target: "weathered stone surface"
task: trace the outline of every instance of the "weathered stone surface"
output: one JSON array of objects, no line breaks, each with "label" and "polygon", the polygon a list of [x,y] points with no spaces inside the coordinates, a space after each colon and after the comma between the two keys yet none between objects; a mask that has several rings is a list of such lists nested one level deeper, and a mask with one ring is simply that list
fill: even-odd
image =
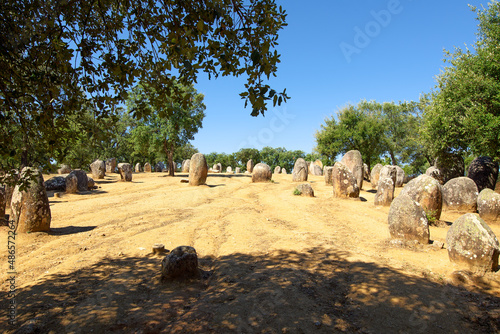
[{"label": "weathered stone surface", "polygon": [[488,188],[484,188],[479,194],[477,201],[477,207],[480,217],[488,223],[500,223],[500,194],[495,192]]},{"label": "weathered stone surface", "polygon": [[117,163],[116,157],[115,159],[114,157],[106,160],[105,165],[106,163],[106,172],[109,173],[116,173]]},{"label": "weathered stone surface", "polygon": [[395,166],[396,170],[396,182],[395,186],[398,187],[403,187],[405,177],[405,173],[403,169],[399,166]]},{"label": "weathered stone surface", "polygon": [[181,246],[172,250],[162,261],[162,265],[161,278],[164,280],[188,278],[197,278],[200,276],[200,272],[198,268],[198,260],[196,251],[193,247],[187,246]]},{"label": "weathered stone surface", "polygon": [[281,169],[281,174],[287,174],[287,170],[284,168]]},{"label": "weathered stone surface", "polygon": [[72,171],[71,170],[70,166],[66,164],[62,164],[58,170],[57,171],[58,174],[68,174]]},{"label": "weathered stone surface", "polygon": [[301,196],[312,197],[314,197],[314,192],[310,184],[306,183],[305,184],[301,184],[296,187],[296,188],[301,194]]},{"label": "weathered stone surface", "polygon": [[256,183],[259,182],[267,182],[271,181],[272,175],[271,169],[267,164],[263,163],[258,163],[258,164],[254,166],[252,174],[252,182]]},{"label": "weathered stone surface", "polygon": [[370,178],[371,174],[370,176],[371,173],[367,164],[365,162],[363,165],[363,176],[364,180],[370,182]]},{"label": "weathered stone surface", "polygon": [[4,186],[0,186],[0,226],[7,225],[8,225],[8,222],[4,220],[6,208],[6,191]]},{"label": "weathered stone surface", "polygon": [[205,156],[200,153],[196,153],[190,158],[189,177],[189,184],[192,186],[197,186],[205,184],[206,182],[208,172],[208,168]]},{"label": "weathered stone surface", "polygon": [[221,173],[222,173],[222,168],[223,168],[221,163],[217,163],[216,166],[217,166],[217,170]]},{"label": "weathered stone surface", "polygon": [[390,165],[386,165],[382,167],[379,174],[379,181],[384,178],[389,178],[393,180],[394,185],[396,185],[397,177],[397,170],[395,166]]},{"label": "weathered stone surface", "polygon": [[240,172],[241,174],[241,168],[240,167],[236,167],[235,169],[235,173],[239,174]]},{"label": "weathered stone surface", "polygon": [[346,153],[341,160],[341,161],[351,172],[356,179],[357,183],[359,189],[362,189],[363,181],[363,177],[364,171],[363,162],[361,154],[358,150],[351,150]]},{"label": "weathered stone surface", "polygon": [[276,166],[274,170],[274,174],[280,174],[281,172],[281,167],[280,166]]},{"label": "weathered stone surface", "polygon": [[476,185],[473,180],[467,177],[459,177],[450,180],[442,187],[443,203],[443,210],[466,212],[476,213],[477,208],[478,191]]},{"label": "weathered stone surface", "polygon": [[325,166],[324,169],[324,174],[325,184],[329,185],[333,185],[332,177],[333,173],[333,166]]},{"label": "weathered stone surface", "polygon": [[475,272],[480,273],[484,273],[487,271],[496,270],[498,266],[498,259],[500,250],[500,246],[497,237],[491,229],[478,214],[471,213],[467,213],[457,219],[448,230],[446,238],[447,248],[450,261],[457,263],[466,265]]},{"label": "weathered stone surface", "polygon": [[[71,173],[67,175],[65,179],[65,189],[66,193],[72,194],[78,192],[78,179],[76,174],[71,174]],[[88,183],[88,178],[87,181]]]},{"label": "weathered stone surface", "polygon": [[130,182],[132,181],[132,165],[128,163],[119,163],[118,166],[119,174],[120,172],[121,181]]},{"label": "weathered stone surface", "polygon": [[439,170],[442,180],[441,184],[445,184],[445,183],[454,178],[461,177],[465,175],[465,164],[463,159],[460,155],[452,153],[441,153],[435,160],[434,166]]},{"label": "weathered stone surface", "polygon": [[50,232],[51,214],[49,202],[44,184],[42,173],[38,169],[30,167],[24,167],[21,173],[21,177],[29,175],[33,175],[35,179],[30,181],[26,190],[21,192],[19,185],[16,186],[12,195],[11,210],[12,218],[17,226],[17,233],[30,232]]},{"label": "weathered stone surface", "polygon": [[298,158],[295,163],[294,166],[292,174],[292,181],[295,182],[302,182],[307,181],[308,177],[308,165],[306,161],[302,158]]},{"label": "weathered stone surface", "polygon": [[474,159],[469,166],[467,176],[473,180],[476,184],[479,192],[486,188],[494,190],[495,188],[499,173],[499,167],[498,163],[494,161],[489,157],[479,157]]},{"label": "weathered stone surface", "polygon": [[[76,169],[69,173],[69,175],[75,175],[77,178],[77,187],[78,191],[87,191],[88,189],[88,178],[87,174],[82,170],[80,169]],[[67,182],[68,180],[66,177],[66,186],[68,186]]]},{"label": "weathered stone surface", "polygon": [[383,165],[379,164],[376,164],[372,169],[370,175],[370,180],[372,188],[373,189],[377,189],[380,175],[380,170],[382,169]]},{"label": "weathered stone surface", "polygon": [[430,166],[426,171],[426,175],[427,175],[437,180],[440,184],[444,184],[444,178],[442,174],[441,175],[441,171],[434,166]]},{"label": "weathered stone surface", "polygon": [[135,172],[138,173],[142,172],[141,164],[140,163],[136,163],[135,168]]},{"label": "weathered stone surface", "polygon": [[316,160],[312,163],[318,166],[322,169],[323,169],[323,164],[321,160],[318,159]]},{"label": "weathered stone surface", "polygon": [[323,175],[323,171],[322,168],[318,165],[314,163],[314,164],[311,165],[311,174],[317,176],[321,176]]},{"label": "weathered stone surface", "polygon": [[383,177],[379,179],[378,185],[377,192],[374,199],[374,204],[381,206],[390,206],[394,198],[394,194],[395,186],[392,178],[388,177]]},{"label": "weathered stone surface", "polygon": [[251,173],[253,172],[254,164],[253,160],[251,158],[249,161],[248,159],[247,166],[247,170],[250,174]]},{"label": "weathered stone surface", "polygon": [[93,179],[104,179],[105,174],[106,170],[106,165],[104,161],[100,160],[95,160],[90,166],[91,171]]},{"label": "weathered stone surface", "polygon": [[336,162],[333,168],[332,173],[333,195],[334,197],[343,198],[359,198],[359,194],[360,190],[356,179],[351,172],[349,168],[342,163]]},{"label": "weathered stone surface", "polygon": [[226,173],[233,173],[231,165],[230,167],[229,165],[226,169]]},{"label": "weathered stone surface", "polygon": [[189,159],[185,160],[182,164],[182,172],[185,173],[189,173],[190,171],[190,167],[191,161],[192,160]]},{"label": "weathered stone surface", "polygon": [[93,178],[88,177],[88,190],[92,190],[96,188],[95,186],[95,182]]},{"label": "weathered stone surface", "polygon": [[158,162],[155,166],[154,171],[157,172],[162,172],[165,168],[165,166],[163,162],[162,161]]},{"label": "weathered stone surface", "polygon": [[442,209],[442,191],[441,186],[437,180],[427,175],[420,175],[420,176],[412,180],[404,186],[400,194],[405,194],[421,205],[426,212],[427,216],[437,220],[440,218]]},{"label": "weathered stone surface", "polygon": [[422,244],[429,244],[429,224],[424,210],[421,205],[405,194],[400,194],[391,202],[388,218],[390,236],[394,239],[399,239],[411,241],[416,241]]},{"label": "weathered stone surface", "polygon": [[144,165],[144,172],[151,172],[152,170],[151,164],[148,162],[147,161]]},{"label": "weathered stone surface", "polygon": [[62,176],[56,176],[51,178],[44,182],[44,185],[46,189],[46,191],[65,191],[66,189],[66,177]]}]

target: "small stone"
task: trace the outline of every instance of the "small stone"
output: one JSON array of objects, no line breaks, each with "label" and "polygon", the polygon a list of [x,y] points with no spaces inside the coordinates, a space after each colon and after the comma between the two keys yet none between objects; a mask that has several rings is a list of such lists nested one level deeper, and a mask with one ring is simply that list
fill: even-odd
[{"label": "small stone", "polygon": [[158,253],[162,253],[166,251],[164,245],[159,243],[157,243],[152,246],[153,253],[157,254]]},{"label": "small stone", "polygon": [[184,183],[189,183],[189,179],[187,178],[183,178],[179,180],[181,181],[179,182]]},{"label": "small stone", "polygon": [[162,265],[161,276],[163,280],[182,278],[192,278],[200,276],[200,272],[198,268],[198,260],[196,251],[193,247],[187,246],[179,246],[171,251],[162,261]]}]

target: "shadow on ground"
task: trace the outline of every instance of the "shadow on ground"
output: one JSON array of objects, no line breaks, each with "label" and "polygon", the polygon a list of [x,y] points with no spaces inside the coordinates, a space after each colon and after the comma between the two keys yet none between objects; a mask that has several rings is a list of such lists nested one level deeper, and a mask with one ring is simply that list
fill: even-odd
[{"label": "shadow on ground", "polygon": [[159,277],[161,256],[106,258],[92,266],[66,275],[52,275],[17,292],[18,325],[10,328],[9,333],[20,327],[22,332],[61,333],[271,333],[425,333],[445,332],[449,333],[494,332],[499,331],[500,298],[483,293],[477,293],[453,286],[435,283],[424,278],[406,275],[395,270],[372,263],[349,262],[347,252],[313,248],[305,252],[283,251],[265,255],[234,254],[217,258],[200,257],[200,268],[212,273],[208,278],[198,281],[161,283]]}]

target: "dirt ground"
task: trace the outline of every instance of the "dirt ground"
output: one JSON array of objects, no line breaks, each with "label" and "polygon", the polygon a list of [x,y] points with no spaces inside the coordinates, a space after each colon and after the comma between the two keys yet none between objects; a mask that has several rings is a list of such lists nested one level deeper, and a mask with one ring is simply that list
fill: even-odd
[{"label": "dirt ground", "polygon": [[[430,245],[403,248],[390,242],[387,220],[389,208],[373,206],[374,192],[365,181],[360,201],[333,199],[331,186],[326,186],[322,177],[310,176],[309,182],[315,191],[315,198],[293,196],[292,175],[273,175],[273,183],[252,184],[250,176],[242,174],[209,174],[206,186],[193,187],[179,181],[187,174],[168,177],[162,173],[135,173],[131,183],[120,182],[119,174],[111,174],[96,182],[99,188],[92,192],[54,197],[54,192],[49,192],[52,220],[50,233],[19,234],[16,239],[17,325],[7,324],[7,310],[3,304],[0,313],[0,327],[4,332],[33,333],[337,333],[492,333],[500,331],[500,272],[495,272],[476,279],[448,261],[447,250]],[[183,245],[193,246],[197,251],[204,278],[185,282],[160,282],[161,255],[152,254],[152,246],[162,242],[168,250]],[[1,302],[6,305],[8,287],[7,240],[8,227],[0,227],[2,279]],[[443,212],[440,227],[431,227],[431,239],[444,242],[449,225],[462,213]],[[492,225],[493,231],[500,237],[500,225]]]}]

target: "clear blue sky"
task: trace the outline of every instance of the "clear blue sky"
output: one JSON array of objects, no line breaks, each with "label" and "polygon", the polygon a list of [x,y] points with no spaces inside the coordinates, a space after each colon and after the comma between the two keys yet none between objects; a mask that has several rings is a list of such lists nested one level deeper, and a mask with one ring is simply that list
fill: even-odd
[{"label": "clear blue sky", "polygon": [[278,91],[286,88],[291,100],[274,110],[271,106],[265,117],[252,117],[238,94],[244,90],[245,79],[227,77],[209,81],[202,74],[196,86],[197,90],[205,95],[206,113],[203,125],[192,143],[202,153],[218,152],[233,153],[244,147],[261,148],[265,146],[284,147],[288,150],[301,150],[309,154],[315,146],[314,132],[319,129],[325,118],[335,114],[338,109],[348,103],[356,103],[363,99],[385,101],[417,100],[422,92],[428,92],[435,86],[435,78],[445,65],[443,49],[451,50],[473,44],[476,39],[477,25],[476,14],[469,9],[468,4],[479,7],[488,5],[488,1],[443,0],[438,1],[424,0],[377,1],[359,0],[314,0],[309,2],[294,0],[278,1],[287,12],[288,26],[281,31],[277,50],[282,56],[276,77],[269,84]]}]

